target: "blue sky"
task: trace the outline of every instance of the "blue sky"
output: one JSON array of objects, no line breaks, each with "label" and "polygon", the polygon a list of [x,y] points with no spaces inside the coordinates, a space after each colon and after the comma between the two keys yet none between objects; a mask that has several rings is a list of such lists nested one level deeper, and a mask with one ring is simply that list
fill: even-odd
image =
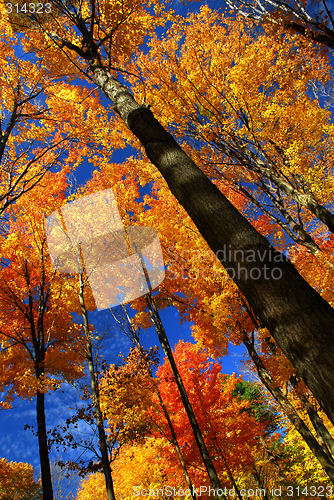
[{"label": "blue sky", "polygon": [[[36,429],[36,402],[23,401],[17,398],[13,404],[13,409],[2,411],[0,415],[0,457],[4,457],[11,461],[22,462],[27,462],[33,465],[37,472],[39,469],[39,460],[37,439],[32,433],[30,429],[24,430],[26,423]],[[65,395],[60,390],[46,395],[46,409],[47,429],[53,428],[57,425],[63,425],[65,420],[72,414],[68,407],[74,408],[80,403],[75,391],[69,387],[64,386]],[[171,345],[173,346],[181,339],[188,341],[193,341],[191,336],[190,325],[186,323],[180,325],[177,310],[170,307],[161,312],[161,317]],[[107,350],[107,360],[111,363],[120,363],[119,353],[126,356],[132,344],[128,339],[119,333],[114,334],[110,333]],[[230,345],[230,355],[219,360],[223,366],[223,373],[230,374],[234,372],[240,374],[242,367],[241,362],[244,357],[245,350],[243,346],[235,347]],[[155,330],[152,328],[142,333],[142,342],[145,347],[159,345]],[[65,453],[53,451],[51,455],[51,460],[64,459],[74,460],[81,452],[70,450]],[[100,323],[102,328],[104,315],[109,316],[109,311],[102,311],[92,315],[101,318],[97,321],[92,318],[89,320],[98,328]],[[79,430],[84,433],[88,430],[82,426]]]},{"label": "blue sky", "polygon": [[[26,424],[32,426],[36,429],[36,418],[35,399],[31,402],[16,399],[13,404],[13,409],[0,412],[0,456],[12,461],[23,462],[28,462],[34,466],[37,472],[39,469],[39,460],[37,439],[29,429],[23,430]],[[73,409],[78,402],[76,394],[71,388],[67,387],[64,395],[59,391],[51,393],[46,396],[46,407],[47,429],[63,423],[66,418],[71,415],[70,404]],[[178,314],[175,308],[170,307],[161,312],[161,317],[171,345],[174,346],[179,340],[192,341],[190,324],[185,323],[180,326]],[[242,346],[237,347],[230,345],[230,352],[228,356],[219,360],[223,366],[223,373],[230,374],[234,372],[240,374],[243,368],[241,362],[245,355],[246,349]],[[117,333],[108,340],[108,362],[116,364],[119,360],[118,354],[126,356],[131,345],[129,340]],[[75,174],[78,185],[82,185],[89,179],[94,168],[86,162],[77,170]],[[175,2],[174,7],[178,14],[185,14],[190,11],[198,11],[203,2],[193,2],[187,5]],[[156,331],[152,328],[143,334],[142,340],[145,347],[158,345]],[[108,311],[102,311],[92,315],[91,322],[95,324],[96,330],[103,324],[103,320]],[[69,451],[65,454],[52,452],[51,459],[74,459],[78,456],[78,452]],[[129,149],[117,152],[112,156],[112,161],[123,161],[134,152]],[[214,2],[207,3],[216,7],[225,5],[223,1],[219,0]],[[85,428],[79,428],[80,431],[85,432]]]}]

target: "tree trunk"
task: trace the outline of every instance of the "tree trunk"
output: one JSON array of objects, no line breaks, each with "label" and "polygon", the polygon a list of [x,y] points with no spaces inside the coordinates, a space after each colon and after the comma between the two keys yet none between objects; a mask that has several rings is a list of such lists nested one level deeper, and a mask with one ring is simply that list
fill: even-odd
[{"label": "tree trunk", "polygon": [[[193,500],[197,500],[196,494],[189,475],[187,469],[181,450],[178,443],[176,434],[168,411],[164,403],[160,393],[157,388],[156,393],[158,397],[160,405],[163,411],[169,427],[171,434],[172,439],[171,440],[174,446],[179,460],[192,498]],[[143,355],[143,348],[137,336],[134,331],[130,320],[127,314],[125,307],[123,305],[123,309],[127,315],[129,328],[133,329],[132,330],[132,340],[139,350],[141,354],[142,358],[146,363],[148,372],[151,377],[152,375],[152,371],[147,361]]]},{"label": "tree trunk", "polygon": [[234,478],[234,477],[225,457],[223,454],[222,450],[219,450],[219,453],[222,459],[226,469],[227,473],[228,476],[236,493],[237,497],[240,499],[238,500],[243,500],[243,498],[246,498],[246,500],[250,500],[248,496],[242,496]]},{"label": "tree trunk", "polygon": [[266,369],[261,359],[253,346],[246,333],[242,338],[250,356],[256,366],[259,377],[262,382],[275,399],[280,405],[285,414],[304,440],[325,471],[333,483],[334,481],[334,463],[324,451],[304,422],[299,416],[296,410],[281,390],[275,383],[271,376]]},{"label": "tree trunk", "polygon": [[264,491],[264,495],[261,497],[264,498],[265,500],[269,500],[269,499],[267,495],[267,491],[262,480],[261,479],[260,475],[256,469],[254,468],[253,472],[252,474],[257,484],[259,485],[260,489],[263,489]]},{"label": "tree trunk", "polygon": [[273,454],[264,439],[263,436],[259,436],[259,441],[265,453],[268,457],[269,460],[272,464],[278,475],[279,480],[283,482],[283,481],[287,483],[287,479],[283,470],[281,469],[277,456]]},{"label": "tree trunk", "polygon": [[40,461],[41,467],[41,473],[43,496],[43,500],[53,500],[53,494],[51,474],[48,448],[47,441],[47,436],[45,414],[45,394],[37,390],[37,403],[36,407],[37,411],[37,427],[39,450]]},{"label": "tree trunk", "polygon": [[79,297],[84,324],[84,328],[86,339],[86,358],[88,363],[91,387],[91,391],[92,401],[94,406],[96,422],[99,436],[99,446],[101,454],[103,468],[105,479],[106,488],[108,500],[116,500],[115,497],[108,452],[107,442],[100,405],[98,386],[95,374],[92,346],[89,335],[88,313],[84,302],[83,291],[84,286],[82,278],[82,274],[80,274],[80,288]]},{"label": "tree trunk", "polygon": [[[158,312],[153,298],[151,294],[145,295],[149,312],[153,323],[157,332],[158,337],[164,352],[169,362],[180,394],[181,399],[191,425],[198,448],[212,485],[215,490],[220,490],[221,488],[220,482],[205,443],[197,421],[177,367],[175,362],[169,342]],[[222,498],[226,498],[224,495]]]},{"label": "tree trunk", "polygon": [[[210,247],[219,259],[248,301],[261,323],[261,327],[267,327],[271,334],[316,398],[330,420],[334,423],[334,389],[333,378],[334,356],[334,311],[330,306],[299,274],[290,261],[272,247],[266,238],[260,235],[183,151],[172,137],[155,118],[147,106],[140,106],[126,87],[116,80],[101,65],[97,58],[89,62],[96,84],[114,104],[114,109],[142,144],[148,157],[164,177],[172,193],[187,212]],[[255,258],[246,260],[251,255]]]},{"label": "tree trunk", "polygon": [[192,499],[197,500],[196,494],[189,475],[187,470],[185,462],[177,440],[176,434],[172,423],[167,409],[164,403],[160,394],[159,390],[156,391],[162,409],[165,415],[171,434],[172,438],[172,442],[175,448],[187,482],[189,490],[190,490]]},{"label": "tree trunk", "polygon": [[[323,447],[324,451],[328,454],[333,461],[334,453],[334,441],[332,437],[326,427],[323,421],[313,406],[309,401],[306,396],[297,393],[297,395],[309,417],[312,424],[317,434],[319,441]],[[293,387],[296,388],[298,384],[297,385],[296,376],[290,377],[290,381]]]}]

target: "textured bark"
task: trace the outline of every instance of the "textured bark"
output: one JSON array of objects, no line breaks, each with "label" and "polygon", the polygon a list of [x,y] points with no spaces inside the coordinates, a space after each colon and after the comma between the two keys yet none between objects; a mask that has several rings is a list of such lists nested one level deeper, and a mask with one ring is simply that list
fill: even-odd
[{"label": "textured bark", "polygon": [[36,406],[37,412],[37,432],[38,436],[39,452],[41,468],[41,473],[43,496],[43,500],[53,500],[53,493],[51,475],[49,456],[47,441],[47,436],[45,414],[45,397],[44,393],[37,391],[37,402]]},{"label": "textured bark", "polygon": [[261,359],[257,353],[252,343],[246,333],[242,338],[245,345],[256,367],[260,379],[265,386],[279,404],[285,414],[304,440],[325,471],[333,483],[334,481],[334,462],[324,451],[321,445],[317,441],[286,396],[285,396],[281,390],[275,383],[271,376],[266,369]]},{"label": "textured bark", "polygon": [[[179,202],[185,209],[211,248],[225,267],[248,301],[263,326],[267,327],[271,334],[316,398],[330,420],[334,423],[334,390],[333,377],[334,355],[334,311],[330,306],[299,274],[290,261],[284,259],[273,262],[274,249],[264,237],[260,235],[183,151],[172,137],[155,118],[147,106],[140,106],[126,87],[116,80],[95,60],[90,63],[95,83],[114,104],[114,108],[144,147],[148,157],[164,177],[171,191]],[[256,262],[249,262],[241,257],[251,251],[255,252]],[[262,273],[258,279],[252,279],[250,274],[254,268],[259,268]]]},{"label": "textured bark", "polygon": [[[221,489],[220,482],[205,443],[200,429],[184,386],[173,356],[172,351],[153,298],[151,294],[147,294],[145,297],[147,302],[148,309],[153,323],[155,327],[161,345],[171,367],[174,378],[177,385],[184,408],[186,412],[200,453],[212,485],[215,490]],[[220,498],[226,498],[224,495]]]},{"label": "textured bark", "polygon": [[83,284],[82,275],[80,275],[80,287],[79,298],[83,320],[84,320],[84,328],[86,339],[86,358],[88,363],[91,387],[91,396],[95,412],[96,424],[98,429],[99,439],[99,446],[101,454],[107,494],[108,500],[116,500],[115,497],[109,459],[106,435],[103,423],[103,418],[100,406],[100,401],[99,397],[98,384],[95,374],[94,365],[92,346],[89,335],[89,327],[87,310],[84,302],[83,291]]}]

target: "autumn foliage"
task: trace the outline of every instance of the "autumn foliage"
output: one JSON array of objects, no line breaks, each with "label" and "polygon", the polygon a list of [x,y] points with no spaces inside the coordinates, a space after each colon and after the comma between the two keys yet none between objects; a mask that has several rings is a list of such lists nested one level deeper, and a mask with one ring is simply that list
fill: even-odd
[{"label": "autumn foliage", "polygon": [[[253,238],[263,235],[283,262],[288,257],[308,288],[330,312],[334,305],[334,214],[333,145],[331,31],[327,16],[319,26],[308,16],[279,20],[280,11],[268,14],[263,25],[208,5],[191,7],[188,16],[179,15],[161,1],[50,1],[50,13],[8,12],[5,1],[0,1],[0,79],[2,92],[0,106],[0,389],[3,394],[0,410],[9,411],[16,397],[36,400],[36,428],[41,466],[41,481],[35,481],[32,465],[0,459],[0,500],[53,498],[49,451],[56,442],[78,447],[68,427],[90,423],[93,437],[81,440],[94,453],[102,443],[96,429],[103,426],[108,447],[107,459],[113,480],[108,499],[131,500],[135,488],[144,489],[153,500],[156,489],[210,486],[210,475],[199,448],[171,365],[153,345],[142,347],[139,333],[152,327],[149,305],[178,314],[181,323],[189,323],[194,342],[180,340],[173,348],[173,357],[220,484],[241,500],[241,489],[265,488],[268,494],[276,486],[321,484],[329,489],[334,480],[334,435],[330,415],[294,361],[302,353],[306,361],[311,358],[314,335],[289,356],[284,348],[293,335],[282,327],[282,338],[274,334],[282,321],[298,320],[285,312],[290,303],[275,296],[276,276],[268,278],[267,315],[250,305],[260,294],[255,277],[251,294],[243,293],[227,264],[231,244],[220,249],[220,256],[211,251],[220,234],[205,236],[205,229],[228,216],[211,197],[205,206],[197,205],[207,186],[224,199],[254,237],[247,242],[236,226],[226,238],[237,248],[253,249]],[[141,296],[123,309],[125,324],[114,319],[105,337],[112,344],[111,336],[132,332],[132,347],[123,352],[119,362],[110,364],[110,352],[99,340],[99,319],[87,320],[95,305],[86,268],[82,274],[87,325],[76,317],[84,311],[77,292],[78,273],[60,273],[52,261],[47,243],[46,218],[73,201],[107,189],[113,190],[124,228],[146,226],[157,230],[164,258],[166,278],[150,298]],[[95,391],[81,393],[82,407],[59,427],[66,436],[48,432],[46,399],[51,391],[75,385],[80,378],[87,386],[87,345],[91,347],[89,365]],[[106,499],[106,483],[99,460],[89,461],[76,500]],[[224,372],[224,357],[240,344],[246,346],[245,371],[255,378]],[[89,164],[91,177],[82,185],[76,185],[73,177]],[[261,253],[240,256],[241,263],[263,262]],[[319,359],[315,368],[319,382],[326,380]],[[299,299],[303,317],[317,314],[316,306],[308,311]],[[94,225],[99,215],[91,212],[90,224]],[[78,253],[82,258],[82,241],[76,241]],[[190,165],[197,172],[194,179],[186,168]],[[208,216],[216,206],[217,222]],[[279,306],[269,308],[271,298],[278,300]],[[287,294],[293,292],[295,280],[290,281]],[[309,498],[305,491],[298,498]]]}]

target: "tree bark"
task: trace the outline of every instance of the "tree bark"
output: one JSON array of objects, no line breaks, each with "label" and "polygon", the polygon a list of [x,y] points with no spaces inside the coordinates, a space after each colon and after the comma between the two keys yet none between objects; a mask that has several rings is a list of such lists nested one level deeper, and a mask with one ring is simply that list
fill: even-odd
[{"label": "tree bark", "polygon": [[[267,327],[271,334],[316,398],[330,420],[334,423],[334,389],[333,378],[334,356],[334,310],[299,274],[290,261],[272,247],[266,238],[259,234],[184,152],[172,137],[155,118],[147,106],[140,106],[126,87],[116,80],[103,68],[97,58],[89,62],[96,84],[114,104],[115,110],[144,147],[148,157],[164,177],[171,191],[190,216],[202,235],[240,289],[260,321],[262,327]],[[254,261],[248,261],[245,256],[254,254]]]},{"label": "tree bark", "polygon": [[43,500],[53,500],[53,492],[48,448],[47,439],[46,423],[45,414],[45,394],[37,390],[37,402],[36,406],[37,414],[37,429],[39,448],[39,452],[41,468],[41,473],[43,496]]},{"label": "tree bark", "polygon": [[333,483],[334,481],[334,463],[324,451],[304,422],[299,416],[296,410],[274,381],[266,369],[261,359],[257,353],[252,343],[249,339],[246,333],[241,337],[256,367],[260,379],[265,386],[275,399],[280,405],[283,411],[298,432],[302,437],[314,455],[318,460],[324,470]]}]

